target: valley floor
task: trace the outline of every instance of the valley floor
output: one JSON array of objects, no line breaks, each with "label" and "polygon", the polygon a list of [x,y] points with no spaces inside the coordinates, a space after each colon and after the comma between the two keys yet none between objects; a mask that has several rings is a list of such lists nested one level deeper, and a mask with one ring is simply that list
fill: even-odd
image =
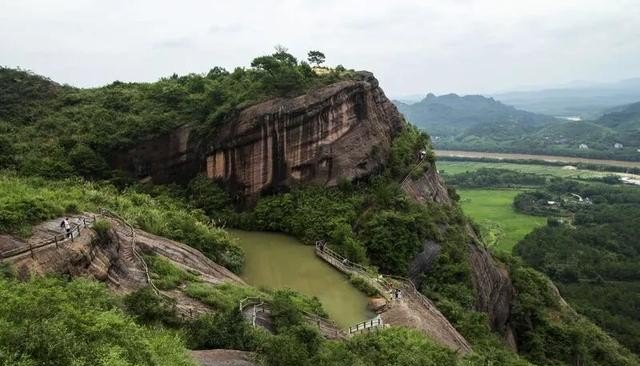
[{"label": "valley floor", "polygon": [[538,160],[552,162],[563,162],[569,164],[573,164],[582,163],[600,165],[606,165],[629,168],[640,168],[640,162],[613,160],[593,159],[574,157],[563,156],[543,155],[504,153],[481,152],[471,151],[449,150],[435,150],[436,156],[441,157],[453,157],[476,158],[504,159],[507,160]]},{"label": "valley floor", "polygon": [[488,245],[493,246],[499,250],[510,252],[516,243],[537,227],[544,226],[547,218],[517,213],[513,206],[514,197],[524,190],[512,189],[460,189],[456,191],[461,197],[460,202],[465,213],[481,226],[483,237]]}]

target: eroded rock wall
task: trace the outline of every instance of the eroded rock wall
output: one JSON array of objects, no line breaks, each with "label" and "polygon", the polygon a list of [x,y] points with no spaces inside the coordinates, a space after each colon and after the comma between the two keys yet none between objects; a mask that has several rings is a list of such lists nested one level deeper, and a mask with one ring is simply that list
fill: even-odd
[{"label": "eroded rock wall", "polygon": [[294,99],[276,99],[250,107],[242,111],[235,122],[219,136],[213,144],[216,148],[206,156],[206,171],[209,178],[227,181],[244,195],[253,196],[267,190],[311,182],[331,186],[337,184],[340,179],[350,180],[370,174],[381,167],[386,161],[393,137],[401,130],[403,121],[396,109],[385,96],[373,77],[363,81],[344,81]]},{"label": "eroded rock wall", "polygon": [[351,180],[368,175],[380,169],[386,162],[393,137],[403,129],[403,118],[379,87],[376,79],[370,73],[361,73],[362,80],[342,81],[310,92],[299,97],[274,99],[248,107],[229,120],[210,137],[199,136],[196,130],[186,126],[160,137],[146,142],[118,156],[113,162],[116,167],[132,173],[140,179],[148,179],[158,183],[178,182],[190,179],[198,173],[205,173],[209,178],[223,181],[238,198],[255,198],[264,192],[276,191],[302,183],[315,183],[330,186],[335,185],[341,180]]}]

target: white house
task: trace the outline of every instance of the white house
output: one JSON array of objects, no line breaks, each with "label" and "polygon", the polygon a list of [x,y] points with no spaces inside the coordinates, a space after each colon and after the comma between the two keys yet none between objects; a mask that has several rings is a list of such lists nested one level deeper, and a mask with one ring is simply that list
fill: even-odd
[{"label": "white house", "polygon": [[588,149],[589,148],[588,145],[587,145],[583,143],[584,144],[580,144],[579,147],[579,149],[584,150]]},{"label": "white house", "polygon": [[614,146],[615,149],[621,149],[623,148],[623,144],[621,143],[615,143]]}]

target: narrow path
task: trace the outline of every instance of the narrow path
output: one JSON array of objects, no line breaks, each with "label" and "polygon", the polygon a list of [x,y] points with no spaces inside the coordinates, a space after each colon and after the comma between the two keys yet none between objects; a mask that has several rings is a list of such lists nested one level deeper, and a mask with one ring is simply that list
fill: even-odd
[{"label": "narrow path", "polygon": [[72,218],[70,225],[72,231],[68,234],[64,232],[57,232],[60,230],[54,230],[62,218],[56,219],[46,223],[50,231],[54,234],[45,234],[35,235],[30,238],[24,243],[25,245],[12,249],[0,252],[0,262],[29,254],[34,258],[35,253],[40,250],[55,245],[57,248],[67,243],[72,242],[86,229],[91,227],[95,220],[95,215],[89,215],[85,214]]}]

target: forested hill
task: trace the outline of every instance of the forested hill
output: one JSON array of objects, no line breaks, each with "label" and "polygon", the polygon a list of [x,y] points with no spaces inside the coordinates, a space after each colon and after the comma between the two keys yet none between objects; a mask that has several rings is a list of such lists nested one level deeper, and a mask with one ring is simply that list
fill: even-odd
[{"label": "forested hill", "polygon": [[602,126],[614,129],[621,133],[628,133],[635,134],[637,138],[640,133],[640,102],[622,106],[621,106],[609,111],[600,117],[596,122],[598,124]]},{"label": "forested hill", "polygon": [[556,121],[553,117],[522,111],[490,98],[479,95],[460,96],[456,94],[449,94],[438,96],[430,93],[422,101],[412,104],[407,104],[396,101],[395,103],[408,120],[420,127],[427,130],[433,135],[455,135],[463,133],[469,129],[516,129],[524,131],[528,130],[532,127]]}]

